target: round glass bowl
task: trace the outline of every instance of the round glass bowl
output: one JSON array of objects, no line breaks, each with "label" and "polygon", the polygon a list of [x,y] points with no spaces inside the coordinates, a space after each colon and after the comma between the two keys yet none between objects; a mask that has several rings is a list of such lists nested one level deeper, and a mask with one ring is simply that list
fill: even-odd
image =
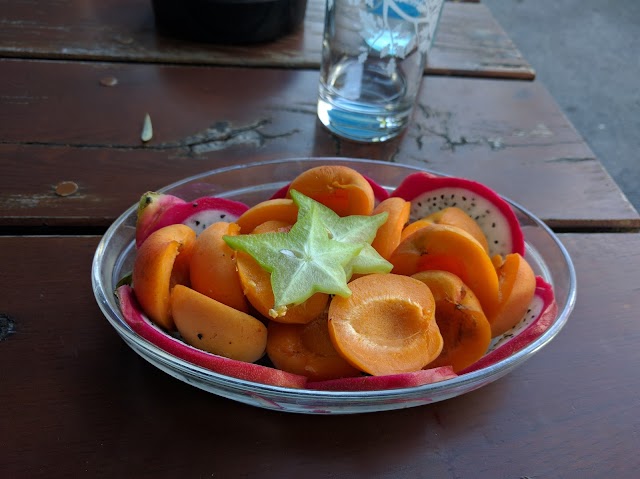
[{"label": "round glass bowl", "polygon": [[[556,336],[566,322],[574,306],[576,294],[575,272],[570,257],[557,237],[544,223],[522,207],[510,202],[521,224],[526,240],[526,258],[536,273],[553,286],[558,309],[557,316],[549,328],[541,336],[521,350],[491,366],[441,382],[411,388],[356,392],[339,392],[284,388],[242,380],[216,373],[187,362],[168,353],[137,335],[123,319],[114,292],[118,281],[131,271],[135,252],[135,240],[136,204],[124,212],[109,228],[99,244],[92,264],[92,280],[95,297],[107,319],[127,344],[142,357],[160,369],[182,381],[215,394],[237,401],[264,408],[298,413],[321,414],[337,414],[360,413],[414,407],[451,398],[479,388],[500,378],[535,354]],[[300,173],[310,168],[330,163],[345,165],[357,170],[391,191],[409,174],[420,168],[377,161],[333,158],[305,158],[253,163],[218,169],[182,180],[159,190],[189,200],[208,195],[234,199],[252,205],[269,198],[275,191],[287,184]]]}]

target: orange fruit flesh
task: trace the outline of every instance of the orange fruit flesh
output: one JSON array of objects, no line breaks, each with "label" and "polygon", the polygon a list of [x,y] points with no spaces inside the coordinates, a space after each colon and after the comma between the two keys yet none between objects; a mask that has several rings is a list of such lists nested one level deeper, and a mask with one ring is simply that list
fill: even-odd
[{"label": "orange fruit flesh", "polygon": [[491,340],[491,328],[478,300],[470,289],[454,274],[444,271],[431,270],[418,273],[412,277],[425,283],[433,293],[436,305],[436,321],[443,337],[444,343],[441,354],[426,367],[431,368],[443,366],[452,366],[453,370],[457,372],[474,363],[486,353]]},{"label": "orange fruit flesh", "polygon": [[321,203],[336,212],[339,216],[360,215],[370,215],[374,209],[375,199],[373,189],[367,180],[357,171],[348,167],[337,165],[327,165],[313,168],[302,173],[291,182],[289,190],[295,190]]},{"label": "orange fruit flesh", "polygon": [[270,280],[270,273],[263,269],[256,260],[248,254],[243,252],[237,252],[236,260],[239,274],[245,296],[254,308],[263,316],[278,322],[303,324],[311,321],[323,312],[329,300],[329,295],[322,293],[316,293],[307,300],[300,304],[288,306],[285,315],[274,317],[273,310],[275,299]]},{"label": "orange fruit flesh", "polygon": [[184,341],[193,346],[212,353],[232,359],[248,362],[255,362],[264,355],[267,341],[267,329],[261,321],[247,314],[199,293],[182,285],[177,285],[171,292],[171,303],[172,313],[176,326]]},{"label": "orange fruit flesh", "polygon": [[496,270],[499,280],[499,298],[497,304],[487,309],[487,317],[491,325],[492,337],[496,337],[506,332],[518,323],[527,311],[535,293],[536,283],[535,274],[526,260],[516,252],[506,256],[502,265],[498,266]]},{"label": "orange fruit flesh", "polygon": [[186,225],[176,224],[158,230],[150,235],[142,244],[138,250],[134,263],[132,278],[136,297],[142,308],[151,320],[167,330],[173,330],[174,326],[170,306],[170,291],[177,284],[189,284],[189,265],[195,241],[195,232]]},{"label": "orange fruit flesh", "polygon": [[285,371],[305,376],[311,380],[316,381],[358,376],[362,373],[346,361],[335,349],[330,341],[326,314],[322,314],[309,323],[303,325],[299,324],[287,324],[271,321],[268,328],[267,354],[276,367]]},{"label": "orange fruit flesh", "polygon": [[224,235],[239,235],[239,225],[232,223],[219,222],[213,224],[203,231],[196,239],[190,263],[190,272],[191,288],[207,296],[230,306],[235,309],[246,312],[249,310],[248,303],[244,295],[235,262],[235,253],[223,240]]},{"label": "orange fruit flesh", "polygon": [[241,234],[247,234],[253,232],[257,226],[268,221],[280,221],[292,225],[297,221],[298,209],[292,199],[281,198],[277,199],[272,199],[264,201],[250,208],[235,221],[239,225]]},{"label": "orange fruit flesh", "polygon": [[451,272],[460,278],[475,294],[484,308],[496,303],[498,296],[498,278],[492,261],[479,243],[470,235],[460,228],[453,226],[431,223],[404,238],[393,253],[389,260],[394,266],[393,273],[411,275],[423,270],[443,270]]},{"label": "orange fruit flesh", "polygon": [[383,201],[374,208],[373,215],[385,212],[389,213],[387,220],[378,230],[376,236],[370,245],[384,258],[388,259],[400,242],[403,229],[409,219],[411,203],[400,198],[392,197]]},{"label": "orange fruit flesh", "polygon": [[448,207],[424,218],[424,220],[438,224],[442,224],[459,227],[468,233],[479,242],[488,255],[489,250],[488,243],[483,231],[475,220],[461,209],[456,207]]},{"label": "orange fruit flesh", "polygon": [[371,274],[357,279],[348,284],[353,294],[347,298],[337,296],[331,301],[329,309],[329,332],[333,345],[340,354],[356,368],[373,375],[395,374],[405,372],[417,371],[436,358],[442,348],[442,338],[438,330],[434,315],[435,302],[429,288],[421,282],[409,277],[390,274]]}]

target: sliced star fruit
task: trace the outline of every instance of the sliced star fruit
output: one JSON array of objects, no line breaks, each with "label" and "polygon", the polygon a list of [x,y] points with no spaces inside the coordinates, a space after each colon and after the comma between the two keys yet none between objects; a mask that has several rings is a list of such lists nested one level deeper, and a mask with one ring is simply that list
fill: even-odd
[{"label": "sliced star fruit", "polygon": [[361,251],[365,247],[363,243],[342,242],[331,238],[324,221],[324,216],[318,205],[313,203],[304,214],[299,214],[298,219],[289,232],[253,234],[223,237],[225,241],[232,249],[244,251],[249,254],[267,271],[271,273],[271,283],[275,300],[273,314],[278,316],[286,313],[286,306],[294,304],[300,304],[317,292],[345,296],[349,296],[351,292],[347,286],[347,277],[345,269]]},{"label": "sliced star fruit", "polygon": [[259,235],[241,235],[225,239],[231,248],[241,250],[251,255],[266,270],[271,273],[271,281],[275,299],[273,314],[277,316],[285,313],[287,304],[299,304],[317,292],[347,296],[351,293],[347,285],[352,273],[389,273],[393,267],[370,246],[378,229],[387,219],[387,213],[373,216],[352,216],[341,218],[330,209],[301,193],[293,191],[292,196],[299,209],[298,220],[289,233],[267,233]]},{"label": "sliced star fruit", "polygon": [[346,266],[347,282],[352,274],[389,273],[394,266],[382,257],[371,245],[379,228],[387,221],[388,213],[383,213],[371,216],[362,216],[356,215],[341,217],[329,208],[297,191],[292,190],[291,195],[299,210],[299,215],[305,215],[314,204],[320,211],[322,219],[332,239],[340,242],[351,243],[363,243],[364,245],[360,253]]}]

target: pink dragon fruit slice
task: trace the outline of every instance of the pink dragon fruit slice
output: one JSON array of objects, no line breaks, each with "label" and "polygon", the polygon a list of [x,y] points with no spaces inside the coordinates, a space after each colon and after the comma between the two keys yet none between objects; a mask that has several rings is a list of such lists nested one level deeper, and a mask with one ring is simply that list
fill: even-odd
[{"label": "pink dragon fruit slice", "polygon": [[524,256],[525,248],[524,238],[520,225],[514,212],[508,203],[492,190],[481,183],[462,178],[448,177],[435,177],[427,173],[417,172],[408,175],[398,187],[390,196],[399,197],[411,202],[411,220],[417,220],[450,206],[455,206],[463,210],[477,222],[487,238],[490,256],[498,254],[502,256],[511,253],[518,253]]},{"label": "pink dragon fruit slice", "polygon": [[457,375],[450,366],[444,366],[435,368],[408,373],[379,376],[363,376],[320,381],[312,382],[308,382],[306,388],[311,389],[330,391],[365,391],[394,389],[412,387],[438,382],[457,377]]},{"label": "pink dragon fruit slice", "polygon": [[463,374],[479,370],[495,364],[519,351],[541,336],[550,326],[557,317],[558,309],[552,286],[538,276],[536,280],[536,288],[534,297],[527,312],[521,321],[513,328],[502,335],[492,343],[488,353],[484,355],[481,359],[458,374]]},{"label": "pink dragon fruit slice", "polygon": [[279,199],[286,198],[286,195],[288,191],[290,183],[288,183],[282,187],[277,190],[269,199]]},{"label": "pink dragon fruit slice", "polygon": [[[212,224],[220,221],[235,222],[241,214],[248,210],[248,206],[244,203],[224,198],[210,197],[203,197],[190,202],[186,202],[170,195],[166,195],[155,193],[145,193],[139,202],[138,217],[136,228],[136,244],[138,248],[148,236],[155,231],[168,225],[182,223],[192,228],[198,234]],[[161,205],[147,214],[147,210],[155,203]],[[152,198],[148,206],[141,209],[140,205],[149,203],[148,198]]]},{"label": "pink dragon fruit slice", "polygon": [[376,202],[381,202],[389,197],[388,191],[371,178],[363,174],[364,177],[371,186],[373,190]]},{"label": "pink dragon fruit slice", "polygon": [[137,334],[166,352],[186,361],[215,372],[240,379],[270,385],[292,388],[304,388],[307,381],[306,377],[260,365],[231,359],[209,353],[190,346],[164,332],[154,324],[145,316],[135,298],[134,291],[130,286],[124,285],[116,289],[121,311],[126,322]]},{"label": "pink dragon fruit slice", "polygon": [[[375,199],[377,203],[378,203],[389,197],[388,191],[380,185],[374,180],[364,175],[363,176],[371,186],[373,190]],[[270,199],[285,198],[289,188],[289,183],[279,189],[274,193]]]},{"label": "pink dragon fruit slice", "polygon": [[158,193],[149,191],[143,194],[139,200],[137,212],[136,233],[136,246],[139,247],[142,243],[152,232],[156,230],[155,225],[168,209],[175,205],[187,203],[184,200],[172,195]]}]

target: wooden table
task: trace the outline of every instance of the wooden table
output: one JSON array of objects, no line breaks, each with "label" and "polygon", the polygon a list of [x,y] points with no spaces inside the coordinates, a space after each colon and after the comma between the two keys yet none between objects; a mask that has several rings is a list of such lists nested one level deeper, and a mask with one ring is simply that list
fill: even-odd
[{"label": "wooden table", "polygon": [[[323,3],[311,0],[303,29],[271,44],[251,47],[223,47],[190,43],[156,36],[150,4],[142,0],[64,1],[0,0],[0,339],[0,469],[2,477],[241,477],[634,478],[640,466],[640,374],[640,329],[636,309],[640,309],[640,217],[535,76],[531,68],[481,3],[447,3],[411,128],[401,138],[381,145],[361,145],[334,138],[316,121],[315,104]],[[523,205],[556,229],[576,264],[579,300],[567,326],[549,346],[507,377],[472,393],[433,405],[385,413],[330,417],[278,413],[234,403],[183,384],[147,364],[124,344],[102,316],[92,294],[89,276],[93,253],[105,228],[143,192],[219,166],[273,158],[334,155],[385,160],[420,166],[480,180]],[[151,115],[155,135],[147,145],[139,141],[144,114]]]}]

